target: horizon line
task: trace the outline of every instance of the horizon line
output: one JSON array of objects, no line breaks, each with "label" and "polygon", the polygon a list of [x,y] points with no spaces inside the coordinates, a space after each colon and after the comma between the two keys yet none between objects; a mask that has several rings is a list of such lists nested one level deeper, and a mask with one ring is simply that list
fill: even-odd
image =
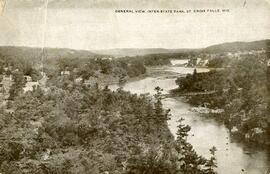
[{"label": "horizon line", "polygon": [[146,48],[138,47],[120,47],[108,48],[90,49],[78,48],[60,47],[52,47],[48,46],[44,47],[39,46],[15,45],[0,45],[0,47],[20,47],[31,48],[42,49],[46,48],[53,49],[68,49],[72,50],[87,51],[102,51],[109,50],[126,49],[159,49],[174,50],[178,49],[187,50],[196,50],[205,49],[205,48],[217,45],[225,44],[230,43],[236,43],[238,42],[243,43],[247,43],[259,41],[265,41],[270,40],[270,38],[268,38],[266,39],[255,40],[249,41],[234,41],[224,42],[216,43],[203,47],[190,48],[184,47],[171,48],[159,47],[144,47]]}]

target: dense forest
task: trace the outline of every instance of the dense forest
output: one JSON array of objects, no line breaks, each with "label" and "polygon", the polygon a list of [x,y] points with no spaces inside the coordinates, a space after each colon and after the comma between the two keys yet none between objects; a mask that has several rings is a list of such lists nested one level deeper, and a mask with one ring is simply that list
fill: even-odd
[{"label": "dense forest", "polygon": [[[107,174],[164,174],[192,174],[196,173],[207,174],[215,173],[216,162],[215,155],[216,147],[210,148],[211,158],[207,159],[198,155],[187,141],[188,132],[191,128],[179,121],[179,129],[175,140],[168,128],[167,121],[170,117],[169,110],[165,110],[162,105],[162,90],[158,86],[154,96],[132,94],[121,89],[112,92],[107,86],[100,86],[101,78],[106,75],[111,78],[120,77],[124,74],[132,77],[144,73],[145,65],[139,61],[126,62],[121,60],[99,59],[87,59],[83,60],[71,59],[51,59],[45,64],[35,64],[29,60],[8,59],[2,56],[0,60],[1,79],[7,76],[12,76],[12,83],[6,105],[0,109],[0,172],[7,174],[26,174],[30,173],[47,174],[60,174],[87,173],[96,174],[100,173]],[[30,83],[24,78],[30,76],[33,81],[43,79],[45,75],[48,77],[45,86],[35,86],[33,90],[23,91],[24,86]],[[83,82],[90,78],[97,78],[98,82],[88,85]],[[77,82],[78,77],[82,77],[80,83]]]},{"label": "dense forest", "polygon": [[173,59],[186,59],[192,57],[194,57],[197,53],[193,51],[189,51],[191,52],[177,53],[172,53],[154,54],[150,54],[138,56],[128,57],[130,56],[123,57],[119,59],[121,59],[127,61],[135,60],[139,60],[144,63],[145,66],[156,66],[169,65],[171,64],[170,60]]},{"label": "dense forest", "polygon": [[[203,95],[192,95],[187,97],[189,103],[196,106],[203,106],[214,109],[224,109],[225,112],[221,114],[215,115],[215,118],[219,119],[225,122],[227,126],[231,129],[232,133],[246,140],[269,146],[270,144],[270,133],[269,102],[269,80],[267,80],[267,60],[267,56],[264,54],[259,56],[253,55],[247,55],[239,59],[230,60],[229,65],[231,65],[222,69],[214,70],[204,73],[199,73],[195,70],[193,74],[190,74],[185,77],[178,78],[176,82],[179,86],[176,90],[172,91],[176,94],[183,94],[192,92],[196,94],[197,93]],[[224,61],[216,61],[211,64],[214,67],[220,67]]]}]

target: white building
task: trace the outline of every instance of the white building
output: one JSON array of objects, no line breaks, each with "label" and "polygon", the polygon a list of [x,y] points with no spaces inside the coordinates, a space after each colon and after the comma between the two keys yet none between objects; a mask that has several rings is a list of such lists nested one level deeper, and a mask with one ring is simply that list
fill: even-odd
[{"label": "white building", "polygon": [[23,91],[24,93],[28,91],[32,91],[38,87],[39,86],[40,86],[39,82],[28,82],[25,84],[25,88],[24,86]]},{"label": "white building", "polygon": [[26,81],[27,82],[31,82],[32,81],[32,77],[30,76],[24,76],[24,77]]},{"label": "white building", "polygon": [[62,76],[67,75],[67,76],[70,75],[70,71],[61,71],[61,74]]},{"label": "white building", "polygon": [[75,83],[79,84],[83,82],[83,78],[81,77],[79,77],[74,80],[75,82]]}]

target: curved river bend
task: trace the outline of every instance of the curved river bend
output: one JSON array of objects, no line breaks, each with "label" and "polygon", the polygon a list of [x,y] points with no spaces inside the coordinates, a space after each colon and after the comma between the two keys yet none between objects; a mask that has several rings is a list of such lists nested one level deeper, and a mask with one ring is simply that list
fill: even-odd
[{"label": "curved river bend", "polygon": [[[178,122],[177,122],[181,117],[185,119],[185,124],[192,126],[188,140],[193,146],[196,151],[201,155],[207,157],[211,156],[209,150],[212,146],[216,146],[217,148],[216,156],[218,164],[217,172],[220,174],[268,174],[267,171],[270,164],[269,155],[267,151],[247,147],[240,143],[234,142],[230,137],[228,129],[222,124],[212,119],[202,117],[197,113],[190,111],[192,107],[188,104],[184,102],[182,98],[167,98],[163,100],[164,108],[171,108],[171,120],[168,121],[169,127],[174,136],[176,134]],[[168,91],[177,87],[175,83],[176,78],[166,78],[163,76],[158,77],[148,77],[144,79],[127,83],[123,87],[124,90],[139,94],[146,93],[155,94],[154,88],[158,86],[162,88],[164,93],[168,93]],[[164,70],[166,71],[170,71],[182,74],[192,73],[194,69],[190,68],[171,66]],[[112,85],[109,87],[113,90],[118,88],[118,85]],[[209,71],[206,69],[197,69],[198,72]]]}]

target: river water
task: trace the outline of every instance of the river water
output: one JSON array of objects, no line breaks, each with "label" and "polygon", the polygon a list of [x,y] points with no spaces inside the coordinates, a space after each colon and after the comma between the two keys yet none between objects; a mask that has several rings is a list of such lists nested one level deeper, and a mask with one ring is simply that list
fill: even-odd
[{"label": "river water", "polygon": [[[242,143],[235,142],[230,136],[228,129],[222,124],[212,119],[203,117],[198,113],[191,111],[192,106],[184,102],[183,98],[167,98],[162,101],[165,108],[171,109],[172,118],[168,122],[169,127],[174,136],[176,134],[178,122],[181,117],[185,119],[184,123],[190,125],[191,129],[188,140],[191,143],[198,154],[206,157],[210,157],[209,149],[214,145],[217,149],[216,156],[218,165],[217,172],[220,174],[268,174],[267,171],[270,166],[269,152],[245,145]],[[177,87],[175,83],[176,78],[170,78],[162,76],[158,77],[149,77],[139,80],[127,83],[123,87],[124,90],[139,94],[146,93],[155,94],[154,88],[158,86],[164,90],[163,93],[168,93],[168,91]],[[179,73],[181,75],[194,72],[193,68],[171,66],[163,69],[165,71],[169,71]],[[111,85],[110,89],[117,89],[119,85]],[[203,72],[208,71],[207,69],[197,69],[197,72]],[[178,63],[177,61],[172,61],[173,66]]]}]

